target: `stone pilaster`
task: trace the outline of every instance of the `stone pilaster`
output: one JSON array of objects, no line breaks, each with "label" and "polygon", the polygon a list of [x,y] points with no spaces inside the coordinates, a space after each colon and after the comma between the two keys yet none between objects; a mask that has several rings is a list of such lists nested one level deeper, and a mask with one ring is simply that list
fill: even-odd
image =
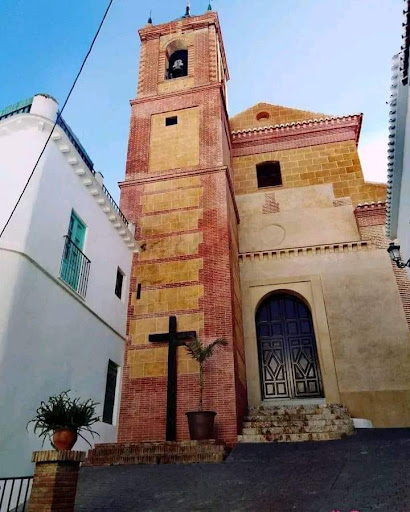
[{"label": "stone pilaster", "polygon": [[85,460],[85,452],[73,451],[58,451],[51,450],[47,451],[37,451],[33,453],[32,461],[36,463],[32,489],[28,508],[28,512],[72,512],[74,508],[79,468],[81,463]]}]

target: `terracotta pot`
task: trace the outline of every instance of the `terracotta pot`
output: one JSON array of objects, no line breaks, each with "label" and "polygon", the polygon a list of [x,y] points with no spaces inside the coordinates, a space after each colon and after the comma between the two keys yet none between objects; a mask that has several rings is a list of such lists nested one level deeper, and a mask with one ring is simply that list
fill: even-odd
[{"label": "terracotta pot", "polygon": [[62,428],[55,431],[53,435],[53,443],[54,447],[58,450],[71,450],[75,444],[77,440],[77,433],[69,428]]},{"label": "terracotta pot", "polygon": [[217,413],[213,411],[195,411],[193,412],[188,412],[186,413],[188,420],[190,435],[191,440],[200,440],[213,439],[214,421]]}]

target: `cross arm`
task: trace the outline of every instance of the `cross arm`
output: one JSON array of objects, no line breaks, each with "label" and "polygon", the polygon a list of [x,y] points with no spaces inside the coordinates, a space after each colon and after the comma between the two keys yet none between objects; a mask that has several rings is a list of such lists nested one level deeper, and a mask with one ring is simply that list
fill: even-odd
[{"label": "cross arm", "polygon": [[170,338],[168,333],[164,333],[166,334],[150,334],[149,337],[149,342],[160,343],[169,343]]},{"label": "cross arm", "polygon": [[176,334],[178,341],[182,341],[182,342],[190,340],[190,339],[198,337],[196,331],[187,331],[185,332],[181,332]]}]

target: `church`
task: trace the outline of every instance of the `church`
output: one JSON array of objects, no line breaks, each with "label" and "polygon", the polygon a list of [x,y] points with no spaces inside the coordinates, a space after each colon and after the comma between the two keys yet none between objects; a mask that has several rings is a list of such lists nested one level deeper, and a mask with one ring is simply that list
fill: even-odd
[{"label": "church", "polygon": [[[384,235],[386,184],[365,182],[357,151],[363,114],[335,116],[261,102],[230,118],[227,109],[228,66],[218,14],[210,9],[204,15],[192,16],[188,8],[185,17],[156,26],[150,22],[139,31],[141,46],[137,97],[131,101],[131,119],[125,180],[121,182],[121,210],[136,227],[136,236],[144,250],[133,256],[127,326],[128,331],[118,429],[118,443],[165,440],[167,427],[168,359],[169,344],[150,342],[150,336],[168,332],[169,317],[176,317],[178,331],[195,331],[206,343],[222,337],[230,342],[208,362],[203,407],[216,412],[215,437],[231,446],[238,441],[248,409],[280,405],[341,404],[353,418],[367,419],[376,427],[410,427],[410,285],[405,271],[393,266],[386,249],[389,243]],[[186,412],[197,408],[199,368],[181,345],[176,351],[176,440],[189,439]]]}]

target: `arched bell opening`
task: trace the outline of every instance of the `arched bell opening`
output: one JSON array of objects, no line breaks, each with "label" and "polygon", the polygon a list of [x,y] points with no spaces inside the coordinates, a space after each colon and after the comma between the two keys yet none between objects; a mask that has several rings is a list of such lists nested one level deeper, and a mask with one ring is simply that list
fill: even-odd
[{"label": "arched bell opening", "polygon": [[173,79],[183,77],[188,75],[188,50],[183,41],[177,40],[169,44],[166,50],[166,66],[165,79]]},{"label": "arched bell opening", "polygon": [[324,398],[323,387],[316,342],[311,311],[306,302],[296,294],[281,291],[264,297],[257,307],[256,314],[256,325],[261,391],[262,400]]}]

